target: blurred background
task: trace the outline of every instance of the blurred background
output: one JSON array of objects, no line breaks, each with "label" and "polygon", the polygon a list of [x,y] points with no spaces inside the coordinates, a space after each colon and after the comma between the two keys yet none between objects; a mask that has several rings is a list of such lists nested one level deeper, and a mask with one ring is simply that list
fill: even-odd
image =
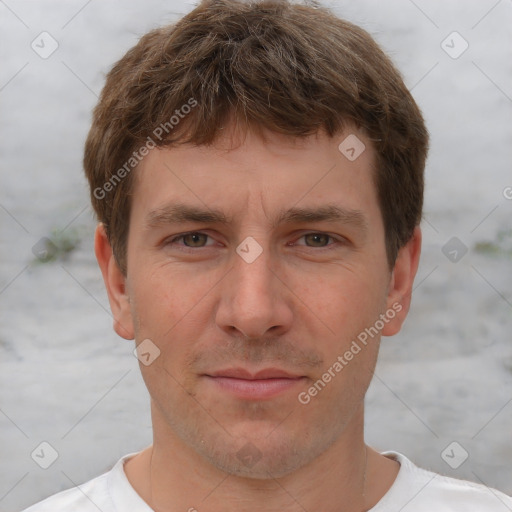
[{"label": "blurred background", "polygon": [[[133,354],[133,343],[118,338],[111,328],[112,318],[91,243],[95,223],[81,166],[83,145],[106,71],[148,30],[174,21],[193,8],[194,2],[153,0],[0,0],[0,420],[0,512],[17,511],[57,491],[82,483],[110,468],[122,455],[140,450],[151,443],[150,401]],[[366,28],[393,58],[422,110],[431,134],[431,150],[426,172],[425,214],[423,222],[424,248],[409,317],[400,335],[383,339],[376,375],[367,396],[367,441],[379,451],[398,450],[419,465],[447,475],[471,480],[512,493],[512,0],[341,0],[323,2],[341,16]]]}]

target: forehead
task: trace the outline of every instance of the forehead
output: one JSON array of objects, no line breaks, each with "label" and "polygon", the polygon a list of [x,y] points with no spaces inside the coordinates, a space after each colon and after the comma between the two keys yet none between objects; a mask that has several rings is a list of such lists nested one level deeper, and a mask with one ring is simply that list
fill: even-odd
[{"label": "forehead", "polygon": [[132,200],[132,214],[145,216],[151,223],[158,215],[158,210],[171,207],[173,202],[195,206],[204,210],[214,210],[226,219],[239,220],[241,216],[254,215],[257,211],[275,224],[277,220],[290,219],[295,214],[289,209],[326,205],[349,212],[365,212],[365,218],[378,214],[376,189],[373,180],[375,161],[373,147],[362,133],[353,129],[332,138],[321,132],[304,138],[294,138],[273,133],[258,134],[249,131],[242,137],[233,131],[228,131],[211,146],[182,145],[169,148],[152,150],[137,167]]}]

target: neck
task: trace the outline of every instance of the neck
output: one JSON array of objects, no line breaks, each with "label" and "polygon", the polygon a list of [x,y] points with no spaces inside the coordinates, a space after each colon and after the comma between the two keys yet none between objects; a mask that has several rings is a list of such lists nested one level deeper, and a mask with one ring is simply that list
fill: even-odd
[{"label": "neck", "polygon": [[142,498],[157,512],[166,512],[170,510],[221,512],[232,510],[239,512],[260,512],[318,510],[326,512],[359,512],[368,510],[376,504],[392,484],[398,471],[398,463],[385,458],[364,444],[363,433],[363,411],[361,410],[347,426],[340,438],[326,451],[307,465],[281,478],[248,478],[228,474],[216,468],[170,432],[165,426],[154,420],[154,444],[126,463],[125,470],[129,481]]}]

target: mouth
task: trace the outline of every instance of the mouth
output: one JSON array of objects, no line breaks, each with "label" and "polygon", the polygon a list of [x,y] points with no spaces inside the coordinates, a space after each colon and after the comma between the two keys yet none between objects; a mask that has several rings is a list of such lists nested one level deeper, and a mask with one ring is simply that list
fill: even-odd
[{"label": "mouth", "polygon": [[224,392],[246,400],[259,400],[268,399],[284,393],[293,389],[302,383],[307,377],[291,373],[275,368],[267,368],[254,373],[242,368],[231,368],[222,370],[203,375],[213,385]]}]

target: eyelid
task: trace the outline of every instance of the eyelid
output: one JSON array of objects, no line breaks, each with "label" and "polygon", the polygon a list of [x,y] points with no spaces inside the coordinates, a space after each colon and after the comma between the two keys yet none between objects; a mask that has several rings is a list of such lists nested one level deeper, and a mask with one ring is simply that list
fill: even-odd
[{"label": "eyelid", "polygon": [[[295,242],[291,243],[294,245],[298,245],[300,246],[318,250],[332,248],[333,246],[346,244],[349,241],[343,237],[334,235],[330,233],[321,231],[302,231],[299,237],[294,238]],[[187,250],[205,249],[206,247],[210,247],[215,244],[213,243],[208,244],[208,239],[215,243],[215,239],[207,232],[194,230],[171,236],[163,241],[163,245],[176,245]],[[317,235],[315,234],[327,236],[331,241],[328,245],[319,247],[309,246],[305,244],[296,244],[296,241],[305,238],[308,235]],[[183,240],[185,236],[191,235],[196,234],[207,236],[207,243],[205,246],[195,247],[191,247],[183,244],[179,244],[178,241]]]},{"label": "eyelid", "polygon": [[320,247],[308,246],[304,244],[298,244],[298,245],[312,249],[320,250],[324,249],[327,250],[341,244],[342,245],[348,242],[344,237],[334,235],[330,233],[321,231],[305,231],[307,232],[302,232],[300,236],[295,240],[299,240],[303,238],[308,235],[317,235],[315,234],[327,236],[331,241],[331,243],[329,243],[325,246]]},{"label": "eyelid", "polygon": [[[179,234],[173,235],[165,239],[162,243],[163,246],[171,245],[175,245],[185,249],[202,249],[208,247],[212,247],[213,243],[208,244],[208,238],[214,242],[216,240],[209,234],[205,232],[201,231],[194,230],[192,231],[184,232]],[[183,244],[179,244],[178,241],[183,240],[183,238],[187,236],[194,234],[203,235],[207,237],[206,245],[199,247],[193,247],[187,246]]]}]

